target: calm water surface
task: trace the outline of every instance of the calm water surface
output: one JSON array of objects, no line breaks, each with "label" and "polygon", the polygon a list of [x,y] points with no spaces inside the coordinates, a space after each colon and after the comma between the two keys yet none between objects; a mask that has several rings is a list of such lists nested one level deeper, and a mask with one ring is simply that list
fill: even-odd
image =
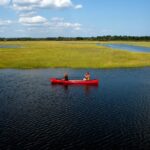
[{"label": "calm water surface", "polygon": [[[20,70],[0,70],[0,149],[9,150],[13,149],[28,150],[38,149],[63,150],[75,149],[106,150],[106,149],[115,150],[148,150],[150,147],[150,68],[145,68],[141,69],[126,69],[104,70],[90,70],[58,69]],[[97,78],[101,81],[99,87],[91,86],[70,86],[66,87],[59,85],[52,86],[49,82],[49,77],[61,77],[64,72],[68,72],[71,78],[76,79],[80,79],[86,71],[90,71],[93,78]]]},{"label": "calm water surface", "polygon": [[97,44],[97,45],[109,47],[114,49],[118,49],[130,51],[137,52],[143,52],[150,53],[150,48],[148,47],[136,46],[125,44]]},{"label": "calm water surface", "polygon": [[0,45],[0,49],[5,48],[11,48],[9,49],[14,48],[23,48],[21,46],[17,45]]}]

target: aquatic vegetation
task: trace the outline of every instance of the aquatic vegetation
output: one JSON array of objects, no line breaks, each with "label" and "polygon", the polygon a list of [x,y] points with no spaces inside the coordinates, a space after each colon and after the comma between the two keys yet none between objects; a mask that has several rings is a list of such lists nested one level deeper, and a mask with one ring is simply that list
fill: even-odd
[{"label": "aquatic vegetation", "polygon": [[[60,67],[81,68],[112,68],[133,67],[137,67],[150,66],[150,54],[146,53],[140,53],[124,51],[116,50],[112,50],[111,48],[107,48],[103,46],[98,46],[95,44],[99,42],[83,41],[84,42],[76,41],[17,41],[13,42],[0,42],[0,45],[4,45],[2,44],[9,45],[17,45],[22,47],[20,48],[4,48],[6,49],[0,48],[0,68],[22,68],[20,69],[29,68],[51,68]],[[150,47],[150,42],[124,42],[120,41],[122,42],[115,42],[116,43],[124,43],[134,45],[145,46]]]}]

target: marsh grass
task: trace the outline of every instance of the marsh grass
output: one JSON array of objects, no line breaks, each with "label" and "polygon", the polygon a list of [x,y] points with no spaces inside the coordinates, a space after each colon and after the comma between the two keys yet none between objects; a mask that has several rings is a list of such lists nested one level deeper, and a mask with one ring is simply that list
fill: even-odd
[{"label": "marsh grass", "polygon": [[[24,42],[16,41],[14,42],[0,42],[0,45],[17,45],[22,47],[20,48],[0,48],[0,68],[18,68],[23,69],[28,68],[26,69],[35,68],[49,68],[49,67],[53,68],[58,67],[81,68],[111,68],[134,67],[139,67],[150,66],[150,54],[148,53],[140,53],[124,51],[116,50],[112,50],[111,48],[107,48],[103,46],[98,46],[95,44],[99,42],[90,42],[82,41],[84,42],[72,41],[63,42],[55,41],[28,41]],[[150,42],[118,42],[120,41],[114,43],[127,43],[125,44],[144,46],[150,47]],[[113,43],[115,42],[110,42]]]}]

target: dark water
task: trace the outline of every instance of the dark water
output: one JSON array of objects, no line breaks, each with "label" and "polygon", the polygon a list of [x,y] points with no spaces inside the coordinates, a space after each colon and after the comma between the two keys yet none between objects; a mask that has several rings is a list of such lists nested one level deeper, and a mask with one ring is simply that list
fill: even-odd
[{"label": "dark water", "polygon": [[21,46],[17,45],[0,45],[0,49],[3,48],[21,48]]},{"label": "dark water", "polygon": [[139,46],[135,46],[126,44],[97,44],[97,45],[109,47],[114,49],[118,49],[131,51],[136,52],[145,52],[150,53],[150,48],[146,47]]},{"label": "dark water", "polygon": [[50,149],[67,150],[73,149],[80,150],[80,149],[84,150],[88,149],[93,150],[108,150],[149,150],[150,146],[150,68],[144,68],[142,69],[127,69],[105,70],[90,70],[92,77],[100,79],[100,84],[98,87],[74,86],[65,87],[60,85],[54,86],[49,83],[48,78],[51,77],[60,77],[66,71],[69,73],[70,77],[79,79],[87,70],[58,69],[24,70],[0,70],[0,150],[9,150],[13,149],[18,150],[37,150],[41,149],[46,150]]}]

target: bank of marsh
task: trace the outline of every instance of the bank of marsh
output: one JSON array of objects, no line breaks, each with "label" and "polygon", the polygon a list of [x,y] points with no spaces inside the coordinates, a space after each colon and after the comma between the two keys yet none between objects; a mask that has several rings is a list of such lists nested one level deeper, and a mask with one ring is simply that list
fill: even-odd
[{"label": "bank of marsh", "polygon": [[[82,41],[84,42],[72,41],[18,41],[12,42],[0,42],[0,45],[16,45],[21,47],[19,48],[0,48],[0,68],[47,68],[59,67],[82,68],[110,68],[133,67],[137,67],[150,66],[150,53],[140,53],[124,51],[116,50],[102,46],[97,46],[96,43],[101,43],[99,42],[90,42]],[[114,42],[117,43],[124,43],[134,45],[145,46],[150,47],[150,42]]]}]

